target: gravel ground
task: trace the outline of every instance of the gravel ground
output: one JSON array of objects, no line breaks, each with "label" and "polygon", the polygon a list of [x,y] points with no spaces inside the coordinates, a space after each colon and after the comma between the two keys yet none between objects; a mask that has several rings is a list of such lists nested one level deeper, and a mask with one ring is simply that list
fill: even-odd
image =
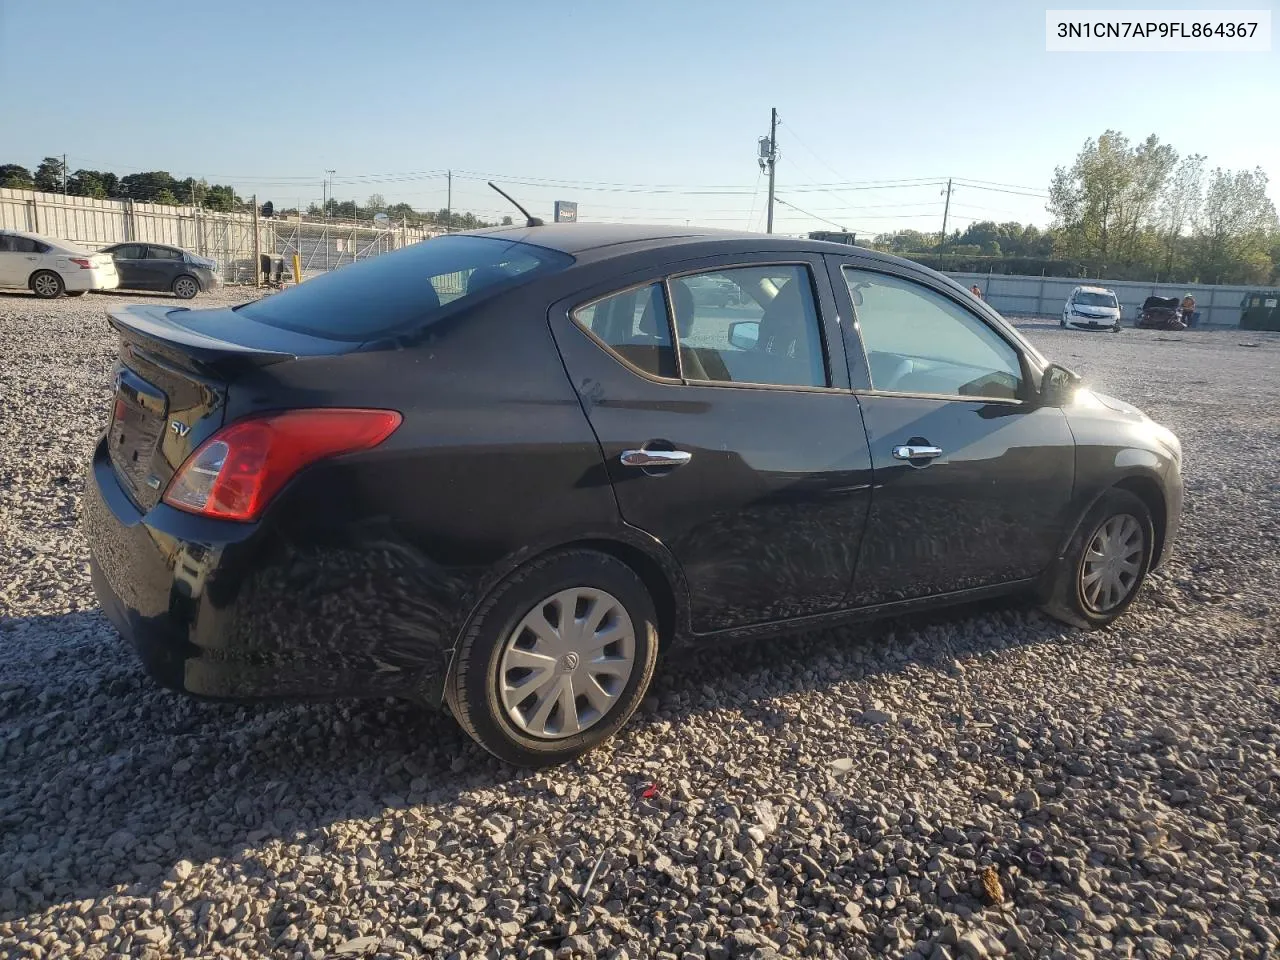
[{"label": "gravel ground", "polygon": [[130,297],[94,295],[51,303],[0,294],[0,956],[199,956],[666,957],[1270,957],[1280,952],[1280,701],[1275,620],[1280,604],[1280,336],[1232,332],[1083,334],[1031,323],[1025,329],[1047,353],[1177,430],[1184,444],[1189,498],[1177,556],[1114,628],[1091,635],[1062,627],[1019,605],[988,605],[852,631],[682,655],[664,664],[646,706],[617,740],[572,766],[533,774],[502,766],[465,739],[451,720],[398,702],[246,707],[194,702],[153,687],[95,607],[76,519],[84,464],[105,411],[113,346],[101,310]]}]

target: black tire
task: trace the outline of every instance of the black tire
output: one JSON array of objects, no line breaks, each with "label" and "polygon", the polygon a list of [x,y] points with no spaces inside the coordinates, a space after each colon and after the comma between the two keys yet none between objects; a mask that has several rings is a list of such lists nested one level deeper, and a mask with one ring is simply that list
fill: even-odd
[{"label": "black tire", "polygon": [[171,286],[172,291],[179,299],[190,299],[195,297],[199,291],[199,282],[193,277],[189,275],[181,275],[174,280]]},{"label": "black tire", "polygon": [[[562,763],[582,755],[616,733],[639,707],[652,679],[659,647],[657,618],[653,600],[641,579],[622,561],[594,550],[572,549],[544,556],[515,571],[492,590],[472,619],[456,653],[445,689],[448,706],[464,731],[497,758],[517,766],[535,767]],[[506,641],[528,613],[544,600],[576,586],[605,591],[620,603],[633,623],[635,643],[633,669],[614,704],[600,719],[580,733],[559,739],[540,739],[518,728],[507,714],[498,692],[499,667]]]},{"label": "black tire", "polygon": [[[1106,626],[1123,614],[1136,598],[1149,570],[1153,554],[1154,528],[1150,512],[1142,500],[1126,490],[1113,488],[1102,495],[1080,523],[1064,556],[1051,573],[1044,591],[1041,608],[1047,614],[1068,624],[1085,629],[1096,629]],[[1103,607],[1090,602],[1084,584],[1086,553],[1094,539],[1108,522],[1124,516],[1135,519],[1141,534],[1141,543],[1136,552],[1138,568],[1132,583],[1119,601],[1113,605]]]},{"label": "black tire", "polygon": [[66,296],[71,297],[80,297],[85,295],[88,292],[83,290],[76,291],[66,291]]},{"label": "black tire", "polygon": [[41,270],[33,274],[29,281],[29,285],[35,295],[41,299],[55,299],[63,295],[65,291],[65,285],[60,275],[53,271]]}]

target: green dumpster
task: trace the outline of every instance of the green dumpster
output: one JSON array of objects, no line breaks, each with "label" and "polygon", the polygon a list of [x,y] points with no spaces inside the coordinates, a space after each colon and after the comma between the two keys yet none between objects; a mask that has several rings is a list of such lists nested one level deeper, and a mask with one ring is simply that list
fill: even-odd
[{"label": "green dumpster", "polygon": [[1280,289],[1269,291],[1257,291],[1246,294],[1242,301],[1241,330],[1280,331]]}]

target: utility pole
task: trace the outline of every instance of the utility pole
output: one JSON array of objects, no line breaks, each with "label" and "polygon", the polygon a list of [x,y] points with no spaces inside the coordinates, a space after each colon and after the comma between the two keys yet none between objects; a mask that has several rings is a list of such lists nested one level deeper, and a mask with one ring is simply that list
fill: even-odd
[{"label": "utility pole", "polygon": [[445,233],[450,232],[452,215],[451,210],[452,182],[452,177],[451,168],[447,172],[447,197],[446,216]]},{"label": "utility pole", "polygon": [[325,268],[327,272],[330,268],[330,259],[329,240],[327,230],[328,211],[327,204],[328,195],[331,190],[331,178],[335,171],[331,169],[325,169],[326,177],[325,181],[326,189],[322,190],[323,206],[322,239],[325,251]]},{"label": "utility pole", "polygon": [[777,125],[777,109],[772,107],[770,133],[768,140],[768,152],[761,160],[762,164],[767,164],[769,176],[767,216],[767,225],[766,232],[771,234],[773,230],[775,192],[775,173],[777,158],[776,129]]},{"label": "utility pole", "polygon": [[255,193],[252,197],[253,211],[253,246],[255,286],[260,288],[262,283],[262,272],[259,217],[260,213]]},{"label": "utility pole", "polygon": [[950,177],[947,182],[947,186],[945,190],[946,198],[946,202],[944,206],[944,215],[942,225],[942,229],[939,246],[939,252],[940,254],[945,244],[947,224],[952,188],[952,181]]},{"label": "utility pole", "polygon": [[62,157],[63,162],[62,169],[62,190],[64,201],[67,199],[67,155],[64,153]]}]

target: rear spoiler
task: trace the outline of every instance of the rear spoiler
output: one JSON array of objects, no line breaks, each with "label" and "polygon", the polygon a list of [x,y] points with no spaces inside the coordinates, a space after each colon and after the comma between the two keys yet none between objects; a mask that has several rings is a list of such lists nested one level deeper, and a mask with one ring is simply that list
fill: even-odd
[{"label": "rear spoiler", "polygon": [[[136,305],[106,311],[110,325],[128,339],[146,341],[165,352],[178,352],[199,363],[212,368],[228,362],[237,362],[252,366],[266,366],[276,363],[297,359],[297,354],[255,347],[219,338],[191,329],[170,317],[188,312],[188,308],[173,308]],[[147,343],[139,343],[145,348]]]}]

